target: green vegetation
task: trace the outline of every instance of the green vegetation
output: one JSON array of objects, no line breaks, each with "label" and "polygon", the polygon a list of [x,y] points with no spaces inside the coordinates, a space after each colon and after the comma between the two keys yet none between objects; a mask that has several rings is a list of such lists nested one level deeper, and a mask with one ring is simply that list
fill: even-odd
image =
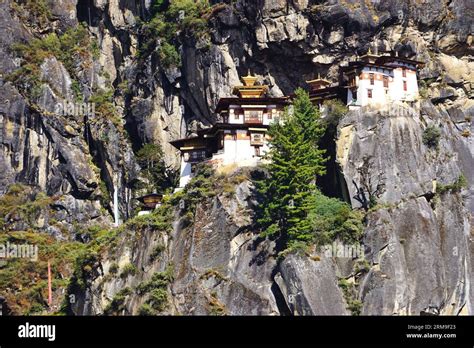
[{"label": "green vegetation", "polygon": [[73,80],[71,84],[71,89],[74,95],[74,98],[76,102],[82,102],[82,101],[84,97],[82,93],[80,84],[77,80]]},{"label": "green vegetation", "polygon": [[104,313],[108,315],[113,314],[121,314],[119,313],[125,309],[125,308],[124,304],[127,297],[131,294],[132,294],[132,290],[128,287],[126,287],[118,292],[104,310]]},{"label": "green vegetation", "polygon": [[[137,53],[139,58],[145,57],[151,53],[157,48],[161,63],[166,68],[181,66],[181,58],[176,48],[181,33],[187,36],[193,36],[200,39],[209,39],[208,24],[208,19],[212,12],[212,8],[207,0],[176,0],[168,2],[161,0],[156,0],[152,6],[153,17],[145,22],[139,22],[141,38],[142,36],[141,44]],[[159,42],[157,45],[157,37]]]},{"label": "green vegetation", "polygon": [[53,18],[51,11],[48,5],[47,0],[16,0],[10,3],[11,7],[22,20],[22,22],[37,25],[41,28],[45,27]]},{"label": "green vegetation", "polygon": [[324,173],[324,151],[319,149],[317,144],[324,131],[324,127],[321,123],[318,110],[314,107],[305,91],[297,89],[292,112],[286,109],[282,124],[274,124],[269,128],[270,142],[270,149],[267,157],[271,162],[266,166],[269,176],[256,179],[256,187],[260,197],[260,208],[257,212],[257,222],[262,230],[262,235],[280,238],[285,248],[297,241],[310,241],[313,235],[307,217],[311,209],[311,197],[316,189],[314,184],[316,176]]},{"label": "green vegetation", "polygon": [[143,316],[151,316],[155,315],[155,312],[151,305],[147,303],[145,303],[141,305],[138,311],[138,315]]},{"label": "green vegetation", "polygon": [[216,195],[214,170],[211,166],[204,163],[200,163],[196,167],[194,176],[186,187],[172,196],[171,203],[174,205],[179,206],[181,216],[188,214],[187,217],[191,219],[194,215],[197,204],[207,199]]},{"label": "green vegetation", "polygon": [[150,255],[150,261],[153,261],[157,259],[162,253],[165,250],[165,246],[161,244],[158,244],[153,250],[151,254]]},{"label": "green vegetation", "polygon": [[[0,244],[11,243],[37,245],[39,257],[37,263],[24,259],[11,259],[0,267],[0,288],[6,290],[2,294],[7,298],[7,302],[14,314],[46,313],[47,307],[46,301],[47,295],[47,260],[51,261],[51,266],[53,274],[53,290],[80,288],[85,289],[88,281],[94,273],[99,257],[105,246],[113,247],[118,232],[96,226],[83,229],[77,228],[78,233],[89,235],[93,242],[86,244],[68,241],[58,241],[48,234],[43,232],[38,224],[40,217],[49,218],[48,224],[61,226],[55,217],[56,212],[51,206],[59,198],[46,196],[43,192],[36,193],[31,187],[19,184],[14,184],[9,187],[6,194],[0,197],[0,228],[4,231],[0,236]],[[27,231],[11,231],[18,226]],[[65,237],[70,237],[66,229],[63,233]],[[67,304],[63,303],[62,311]]]},{"label": "green vegetation", "polygon": [[[269,134],[271,138],[268,159],[272,161],[266,167],[268,174],[256,179],[256,186],[260,202],[256,214],[257,223],[262,231],[262,236],[269,236],[277,239],[281,249],[280,257],[292,252],[306,252],[309,244],[323,245],[338,240],[347,243],[355,243],[361,238],[363,227],[362,223],[363,215],[360,211],[352,210],[349,205],[337,199],[324,196],[315,186],[316,177],[325,173],[325,163],[324,152],[318,145],[326,129],[320,117],[318,109],[312,104],[307,93],[299,88],[296,93],[292,111],[286,110],[282,124],[275,124],[270,127]],[[327,104],[335,120],[339,119],[346,111],[345,107],[335,103]]]},{"label": "green vegetation", "polygon": [[151,280],[140,283],[137,287],[136,290],[139,295],[143,295],[148,294],[148,297],[145,303],[140,307],[139,312],[140,315],[153,315],[157,312],[163,311],[167,307],[168,301],[168,293],[167,289],[170,283],[173,279],[173,270],[172,266],[168,266],[164,272],[160,272],[156,273],[152,276]]},{"label": "green vegetation", "polygon": [[98,254],[87,249],[83,249],[80,254],[76,258],[74,266],[74,270],[71,284],[75,284],[82,290],[86,289],[88,280],[90,276],[94,270],[94,266],[98,263]]},{"label": "green vegetation", "polygon": [[107,207],[109,205],[110,199],[110,193],[107,187],[107,185],[105,181],[101,179],[99,183],[100,195],[100,202],[103,207]]},{"label": "green vegetation", "polygon": [[21,44],[13,44],[10,48],[14,51],[23,59],[22,66],[6,78],[16,84],[22,91],[29,92],[34,96],[38,94],[42,82],[40,76],[40,66],[46,58],[55,57],[63,64],[70,74],[73,79],[76,80],[75,65],[79,56],[82,64],[86,64],[89,58],[91,58],[93,50],[91,48],[93,41],[90,37],[87,29],[85,25],[81,24],[73,28],[70,28],[63,34],[59,36],[54,33],[49,34],[42,38],[35,38],[27,43]]},{"label": "green vegetation", "polygon": [[1,232],[0,237],[0,244],[4,245],[7,243],[21,245],[28,244],[38,247],[38,261],[22,258],[15,258],[6,260],[0,266],[0,283],[1,295],[5,297],[8,305],[14,315],[47,314],[47,261],[51,262],[53,280],[52,285],[53,291],[59,291],[68,287],[68,279],[71,275],[73,262],[86,246],[77,242],[59,242],[47,234],[32,230],[27,231],[19,231]]},{"label": "green vegetation", "polygon": [[[365,273],[369,271],[371,267],[371,266],[368,260],[364,258],[357,260],[354,265],[354,271],[356,274],[359,273]],[[400,243],[403,244],[402,239],[400,239]]]},{"label": "green vegetation", "polygon": [[335,198],[330,198],[317,191],[312,197],[312,208],[308,214],[308,219],[312,228],[313,234],[311,241],[319,245],[329,244],[336,239],[349,244],[356,243],[362,237],[363,229],[362,218],[363,220],[363,213],[357,210],[353,210],[348,204]]},{"label": "green vegetation", "polygon": [[216,316],[221,316],[226,315],[226,310],[225,305],[220,302],[217,297],[217,293],[216,292],[212,292],[209,301],[209,315]]},{"label": "green vegetation", "polygon": [[439,184],[437,188],[437,193],[442,194],[448,192],[452,192],[452,193],[456,192],[460,192],[463,188],[467,188],[468,184],[467,180],[463,174],[461,174],[456,181],[451,184],[445,185],[443,185]]},{"label": "green vegetation", "polygon": [[123,227],[134,231],[138,231],[146,229],[152,229],[156,231],[162,231],[167,232],[172,229],[172,210],[169,204],[163,204],[162,206],[156,209],[152,213],[135,217],[128,220]]},{"label": "green vegetation", "polygon": [[135,275],[137,271],[137,270],[136,266],[130,263],[128,264],[126,264],[122,269],[120,275],[121,278],[126,278],[131,275]]},{"label": "green vegetation", "polygon": [[41,212],[44,212],[54,202],[55,198],[47,196],[45,193],[41,192],[36,193],[32,191],[30,187],[20,184],[13,184],[8,189],[6,194],[0,197],[0,228],[2,229],[6,227],[8,220],[25,222],[32,228],[36,227],[37,219]]},{"label": "green vegetation", "polygon": [[154,289],[150,291],[149,297],[146,303],[150,305],[153,309],[158,311],[162,311],[166,309],[168,298],[167,290],[162,288],[157,288],[159,289]]},{"label": "green vegetation", "polygon": [[324,128],[320,120],[319,113],[310,101],[309,96],[304,90],[298,88],[293,106],[293,113],[286,109],[282,124],[274,124],[269,128],[270,142],[270,149],[267,157],[271,161],[266,167],[270,176],[256,181],[256,186],[261,198],[260,209],[257,213],[257,222],[263,231],[262,236],[275,236],[281,240],[285,246],[298,241],[311,241],[314,235],[309,221],[307,217],[312,208],[312,197],[315,191],[315,181],[316,175],[322,175],[325,171],[324,162],[325,164],[324,152],[317,145],[324,132]]},{"label": "green vegetation", "polygon": [[159,145],[148,143],[143,146],[136,154],[137,160],[140,166],[143,170],[143,174],[149,183],[150,184],[146,187],[147,191],[155,191],[164,192],[176,186],[178,178],[178,174],[177,171],[167,166],[163,158],[163,151]]},{"label": "green vegetation", "polygon": [[174,45],[165,42],[160,46],[159,51],[159,56],[162,64],[166,67],[179,67],[181,64],[181,59],[180,55]]},{"label": "green vegetation", "polygon": [[439,128],[435,126],[428,126],[423,132],[422,138],[423,144],[431,148],[438,148],[441,135],[441,132]]},{"label": "green vegetation", "polygon": [[338,284],[339,286],[343,292],[344,297],[347,304],[347,309],[355,316],[360,315],[360,314],[362,307],[362,303],[360,300],[356,299],[356,293],[355,286],[353,283],[349,283],[346,279],[342,278],[343,279],[340,279]]},{"label": "green vegetation", "polygon": [[144,294],[148,293],[154,289],[165,289],[168,285],[173,279],[173,267],[168,266],[166,270],[162,272],[155,273],[152,277],[150,281],[140,283],[137,287],[137,292],[140,294]]},{"label": "green vegetation", "polygon": [[[49,225],[60,225],[51,206],[57,198],[47,196],[42,193],[37,193],[27,186],[16,184],[9,187],[6,194],[0,197],[0,224],[4,232],[0,236],[0,243],[30,244],[37,245],[39,250],[39,259],[36,263],[25,259],[11,259],[0,266],[0,288],[6,290],[1,294],[6,297],[8,305],[14,314],[46,314],[47,308],[47,261],[50,259],[53,273],[53,291],[67,290],[59,313],[72,315],[69,299],[69,294],[76,294],[86,289],[99,274],[100,260],[105,251],[113,251],[120,240],[131,236],[130,230],[137,236],[144,229],[151,228],[161,231],[168,231],[171,227],[173,206],[166,199],[163,205],[152,214],[130,220],[119,228],[109,229],[96,225],[85,227],[75,226],[77,234],[89,237],[90,242],[86,243],[59,241],[45,233],[42,233],[36,225],[40,216],[49,217]],[[122,277],[126,277],[137,272],[136,267],[130,264],[119,270],[118,265],[114,262],[109,269],[109,274],[118,274]],[[113,312],[120,308],[119,304],[126,294],[122,293],[111,304],[109,311]],[[157,287],[159,277],[170,280],[172,274],[168,272],[155,276],[151,288]],[[9,231],[18,225],[22,227],[29,226],[27,231]],[[158,294],[154,294],[153,301],[155,307],[159,308]],[[68,232],[64,231],[66,238]]]},{"label": "green vegetation", "polygon": [[116,274],[117,273],[119,269],[119,265],[116,263],[112,263],[114,264],[111,264],[109,268],[109,272],[112,274]]},{"label": "green vegetation", "polygon": [[419,94],[422,99],[427,99],[429,95],[429,90],[427,81],[423,80],[420,80],[419,83]]},{"label": "green vegetation", "polygon": [[123,130],[122,120],[118,112],[115,107],[113,100],[114,94],[114,89],[97,89],[94,94],[90,98],[88,102],[95,103],[95,114],[99,116],[104,120],[110,120],[119,130]]},{"label": "green vegetation", "polygon": [[323,105],[327,110],[327,119],[325,119],[325,123],[326,122],[330,125],[332,125],[337,126],[337,125],[342,117],[348,112],[348,107],[342,102],[338,99],[332,99],[324,101]]},{"label": "green vegetation", "polygon": [[[76,293],[79,290],[84,290],[88,285],[88,280],[93,279],[98,274],[96,269],[101,256],[106,251],[112,251],[117,245],[119,239],[130,238],[132,230],[135,237],[139,236],[142,230],[150,228],[160,231],[168,231],[171,227],[172,213],[172,209],[168,201],[161,207],[151,214],[134,218],[129,220],[124,224],[118,228],[110,229],[104,229],[99,226],[88,227],[83,233],[88,233],[92,240],[87,244],[81,244],[83,247],[75,259],[74,266],[74,271],[68,289],[68,294]],[[118,265],[115,263],[110,266],[109,273],[116,274],[120,272],[119,277],[124,278],[136,274],[137,270],[136,266],[130,263],[119,270]],[[69,303],[64,300],[61,310],[64,313],[72,314]]]}]

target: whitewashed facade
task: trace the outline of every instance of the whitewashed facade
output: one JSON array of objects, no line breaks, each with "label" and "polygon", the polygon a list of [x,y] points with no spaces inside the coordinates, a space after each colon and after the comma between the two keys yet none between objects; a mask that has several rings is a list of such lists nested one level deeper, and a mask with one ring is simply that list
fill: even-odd
[{"label": "whitewashed facade", "polygon": [[184,187],[191,179],[193,175],[193,169],[196,163],[205,161],[217,167],[235,165],[239,167],[248,166],[257,166],[261,161],[263,156],[268,150],[268,140],[267,131],[270,124],[279,121],[288,97],[272,98],[265,97],[267,86],[255,85],[255,77],[249,75],[243,78],[244,85],[235,87],[234,92],[238,97],[221,98],[216,108],[216,112],[219,116],[219,120],[213,127],[199,131],[197,136],[170,142],[181,151],[180,188]]},{"label": "whitewashed facade", "polygon": [[[181,153],[180,188],[184,187],[193,176],[193,168],[196,163],[206,161],[216,166],[236,165],[240,167],[258,165],[268,150],[267,128],[273,122],[278,122],[290,97],[271,98],[265,97],[268,87],[254,84],[257,78],[249,75],[242,78],[244,85],[234,87],[234,93],[238,97],[221,98],[215,110],[220,119],[213,127],[199,131],[197,136],[182,139],[171,142]],[[367,106],[384,107],[395,101],[415,102],[418,96],[417,66],[423,63],[391,55],[374,55],[369,51],[364,57],[341,68],[343,73],[339,84],[334,84],[320,77],[306,82],[310,85],[309,97],[311,101],[320,107],[324,115],[324,100],[340,99],[351,108]]]},{"label": "whitewashed facade", "polygon": [[348,78],[347,89],[347,104],[351,107],[358,107],[370,105],[375,106],[383,106],[396,101],[412,102],[416,101],[419,96],[417,74],[417,65],[422,63],[402,58],[387,56],[370,55],[364,56],[366,60],[349,63],[349,67],[344,67],[345,73]]}]

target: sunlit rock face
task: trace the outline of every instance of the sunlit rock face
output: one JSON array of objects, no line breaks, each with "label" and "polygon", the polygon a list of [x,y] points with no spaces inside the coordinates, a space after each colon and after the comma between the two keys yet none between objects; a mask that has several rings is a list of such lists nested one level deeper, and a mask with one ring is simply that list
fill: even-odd
[{"label": "sunlit rock face", "polygon": [[[73,309],[75,314],[102,314],[110,300],[125,286],[136,286],[174,263],[176,273],[167,288],[169,305],[163,314],[350,315],[347,298],[338,283],[341,277],[355,284],[351,296],[361,301],[361,314],[473,314],[473,230],[471,226],[474,186],[474,82],[472,18],[473,1],[464,0],[420,2],[380,1],[339,0],[329,1],[233,1],[213,1],[222,7],[209,18],[210,39],[181,36],[178,46],[182,64],[177,68],[163,67],[158,54],[136,59],[141,38],[136,29],[137,19],[150,15],[149,2],[117,1],[76,1],[51,2],[52,18],[42,22],[30,20],[36,14],[17,11],[9,0],[0,3],[0,195],[13,183],[22,183],[56,198],[54,208],[64,227],[61,231],[43,213],[37,226],[59,240],[75,240],[78,225],[113,224],[115,191],[121,221],[133,215],[136,204],[135,183],[143,177],[134,151],[147,142],[161,146],[167,167],[178,169],[179,153],[167,142],[193,134],[217,121],[214,109],[220,97],[232,96],[232,89],[249,70],[269,87],[269,96],[289,95],[298,87],[308,88],[305,82],[320,74],[332,82],[338,81],[340,65],[366,53],[369,47],[380,52],[393,50],[425,63],[419,72],[420,100],[412,106],[400,105],[352,110],[338,124],[334,157],[345,183],[348,201],[357,209],[362,204],[356,199],[365,157],[370,159],[371,171],[385,184],[375,207],[368,213],[363,241],[369,269],[362,273],[352,270],[356,260],[342,260],[316,255],[292,255],[279,260],[274,242],[257,237],[252,221],[253,192],[249,181],[238,184],[235,197],[220,196],[199,203],[195,223],[185,228],[177,216],[170,235],[149,230],[144,233],[124,235],[117,248],[104,253],[85,289],[76,293],[78,300]],[[67,67],[55,56],[46,57],[39,71],[43,83],[41,88],[20,90],[8,77],[21,63],[11,44],[30,41],[51,32],[61,33],[83,21],[100,48],[94,58],[77,55]],[[77,112],[79,105],[57,114],[57,105],[65,101],[74,102],[78,87],[86,101],[91,95],[91,85],[115,90],[112,100],[119,114],[114,120]],[[433,124],[442,130],[438,150],[423,145],[423,130]],[[111,264],[125,265],[132,261],[137,267],[136,274],[125,279],[108,273]],[[458,192],[437,192],[440,186],[452,184],[463,174],[469,186]],[[132,295],[125,304],[124,314],[138,314],[144,298]],[[158,244],[166,248],[161,257],[150,264],[149,257]],[[29,227],[16,221],[17,228]]]}]

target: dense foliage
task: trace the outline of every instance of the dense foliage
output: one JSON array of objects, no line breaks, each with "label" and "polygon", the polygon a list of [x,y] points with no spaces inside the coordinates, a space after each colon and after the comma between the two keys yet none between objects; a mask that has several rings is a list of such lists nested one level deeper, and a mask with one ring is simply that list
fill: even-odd
[{"label": "dense foliage", "polygon": [[144,145],[136,154],[138,162],[143,171],[142,173],[148,182],[147,189],[151,191],[163,192],[176,186],[178,177],[176,170],[166,165],[163,156],[163,152],[160,146],[155,144],[150,143]]},{"label": "dense foliage", "polygon": [[68,71],[72,78],[77,79],[75,65],[79,60],[81,65],[90,64],[90,59],[99,57],[99,50],[97,41],[91,38],[85,25],[81,24],[75,27],[71,28],[59,36],[55,33],[49,34],[42,38],[35,38],[27,43],[14,44],[10,47],[14,51],[23,59],[20,67],[8,77],[8,80],[14,82],[21,91],[27,92],[34,97],[40,94],[41,79],[40,66],[46,58],[54,57],[60,61]]},{"label": "dense foliage", "polygon": [[422,138],[423,144],[431,148],[437,148],[439,144],[439,140],[441,136],[441,132],[439,128],[435,126],[428,126],[423,132]]},{"label": "dense foliage", "polygon": [[270,149],[267,158],[270,162],[265,165],[268,175],[262,179],[256,181],[257,190],[260,196],[260,204],[257,213],[257,223],[261,227],[263,236],[271,236],[277,238],[282,244],[282,248],[290,248],[302,242],[307,243],[324,243],[337,238],[352,242],[358,239],[361,229],[361,215],[352,211],[348,205],[338,200],[326,197],[319,192],[316,187],[316,176],[324,174],[326,158],[324,156],[325,151],[318,146],[321,138],[324,134],[325,127],[320,118],[319,110],[310,102],[309,95],[304,90],[298,89],[295,94],[292,108],[286,110],[281,123],[271,125],[269,131],[270,138],[269,145]]},{"label": "dense foliage", "polygon": [[178,43],[178,38],[181,33],[188,36],[193,36],[196,38],[204,39],[209,36],[207,28],[207,18],[211,10],[211,6],[207,0],[177,0],[169,2],[161,0],[155,0],[153,5],[151,18],[143,22],[138,23],[141,36],[141,44],[137,53],[139,58],[143,58],[156,50],[160,59],[161,64],[166,68],[181,66],[181,59],[180,54],[177,49]]}]

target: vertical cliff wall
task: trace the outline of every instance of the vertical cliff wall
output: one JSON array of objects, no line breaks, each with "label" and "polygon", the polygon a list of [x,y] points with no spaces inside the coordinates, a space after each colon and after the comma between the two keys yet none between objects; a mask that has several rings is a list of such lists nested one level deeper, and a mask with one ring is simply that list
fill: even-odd
[{"label": "vertical cliff wall", "polygon": [[[117,242],[120,249],[105,251],[101,259],[102,271],[91,278],[87,288],[77,292],[79,301],[73,308],[76,314],[101,314],[123,287],[134,288],[174,264],[174,278],[159,289],[166,288],[170,305],[163,313],[184,314],[350,314],[346,303],[351,300],[338,284],[341,277],[355,284],[350,296],[362,302],[362,314],[418,314],[422,311],[445,314],[472,314],[472,238],[471,215],[474,210],[473,193],[473,55],[472,2],[463,0],[445,2],[336,0],[332,1],[214,1],[216,8],[208,18],[209,37],[201,38],[179,32],[174,44],[182,59],[178,67],[165,67],[159,54],[138,55],[143,43],[142,21],[149,20],[153,10],[148,2],[90,0],[42,1],[48,10],[40,11],[32,2],[0,1],[0,116],[2,120],[0,146],[0,194],[4,194],[11,183],[22,183],[55,198],[54,208],[63,228],[57,228],[58,221],[46,220],[38,230],[61,240],[82,239],[83,227],[90,225],[113,226],[113,191],[118,191],[121,220],[130,217],[136,204],[133,198],[139,194],[136,184],[143,176],[134,154],[144,143],[156,143],[162,148],[166,165],[176,168],[180,160],[168,141],[188,135],[215,122],[214,108],[219,97],[229,96],[239,76],[250,70],[269,86],[272,97],[288,94],[319,73],[336,82],[340,65],[371,49],[394,50],[427,63],[419,73],[421,96],[416,108],[396,104],[384,110],[354,109],[340,121],[336,140],[337,159],[354,207],[358,207],[356,185],[360,184],[364,158],[370,158],[371,172],[383,174],[385,190],[367,216],[364,243],[369,266],[365,272],[354,272],[352,263],[329,259],[314,260],[307,256],[292,255],[278,261],[272,243],[258,239],[250,222],[248,182],[239,185],[235,198],[216,197],[200,203],[195,221],[185,229],[176,217],[172,233],[130,230]],[[62,38],[69,28],[76,28],[79,22],[85,23],[91,47],[83,52],[76,46],[71,57],[49,52],[34,70],[41,84],[11,76],[29,60],[14,47],[19,43],[31,43],[53,33]],[[57,102],[74,101],[78,95],[114,108],[111,114],[107,108],[93,115],[55,112]],[[423,130],[432,124],[442,129],[438,150],[423,145]],[[124,311],[137,314],[147,297],[126,295]],[[137,270],[135,275],[123,278],[107,273],[115,262],[122,268],[131,262]],[[458,190],[438,190],[454,183],[463,174],[469,186]],[[149,264],[149,256],[158,245],[164,246],[163,257]],[[112,91],[111,98],[93,96],[94,86]]]}]

